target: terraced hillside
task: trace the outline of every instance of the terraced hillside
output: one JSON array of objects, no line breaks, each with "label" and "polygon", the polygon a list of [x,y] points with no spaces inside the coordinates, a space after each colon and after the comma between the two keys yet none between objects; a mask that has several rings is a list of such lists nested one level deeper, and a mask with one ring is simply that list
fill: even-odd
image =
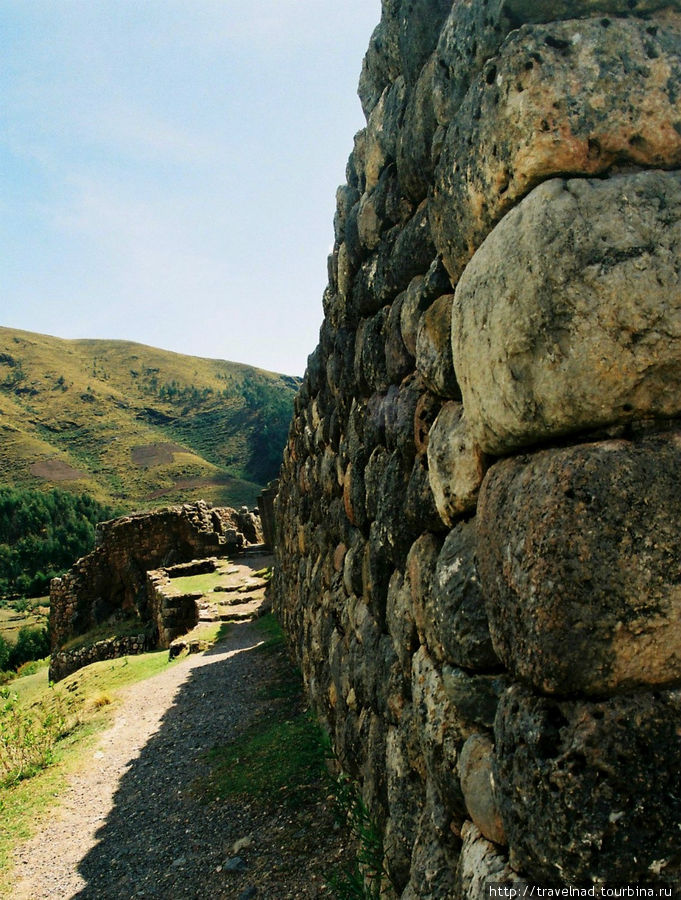
[{"label": "terraced hillside", "polygon": [[215,503],[231,505],[252,504],[261,486],[276,475],[299,379],[230,362],[186,356],[130,342],[94,340],[66,340],[0,327],[0,484],[36,488],[58,487],[90,494],[104,502],[133,507],[162,505],[199,497]]}]

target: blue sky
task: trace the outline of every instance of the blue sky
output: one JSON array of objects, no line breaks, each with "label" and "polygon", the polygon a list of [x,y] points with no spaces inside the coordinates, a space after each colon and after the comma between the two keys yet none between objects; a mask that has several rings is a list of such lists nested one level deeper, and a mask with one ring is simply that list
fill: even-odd
[{"label": "blue sky", "polygon": [[337,185],[343,181],[354,132],[365,125],[356,90],[363,55],[380,16],[380,0],[175,0],[0,0],[0,257],[1,325],[65,337],[123,338],[189,354],[234,360],[299,375],[317,342]]}]

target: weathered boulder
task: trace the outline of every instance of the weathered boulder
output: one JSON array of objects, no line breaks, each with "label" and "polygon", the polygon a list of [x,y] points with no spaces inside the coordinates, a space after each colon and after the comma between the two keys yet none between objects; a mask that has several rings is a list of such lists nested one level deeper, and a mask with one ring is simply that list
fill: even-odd
[{"label": "weathered boulder", "polygon": [[420,318],[417,331],[416,350],[416,366],[426,385],[435,393],[443,397],[460,400],[461,396],[454,369],[452,355],[452,308],[455,297],[451,294],[440,297],[427,308]]},{"label": "weathered boulder", "polygon": [[386,367],[388,377],[392,383],[398,383],[413,371],[414,365],[413,354],[409,352],[402,338],[400,327],[401,313],[402,307],[406,297],[406,292],[402,292],[391,305],[387,327],[385,351]]},{"label": "weathered boulder", "polygon": [[417,83],[410,95],[406,105],[403,124],[398,141],[397,168],[400,184],[405,193],[416,203],[426,198],[434,169],[434,164],[437,160],[433,158],[433,140],[437,127],[437,123],[433,106],[433,92],[432,87],[434,76],[437,70],[437,60],[433,55],[422,71]]},{"label": "weathered boulder", "polygon": [[404,675],[411,678],[411,662],[413,654],[418,647],[419,642],[415,625],[411,586],[410,582],[405,580],[401,572],[395,571],[390,579],[386,602],[386,616],[394,648],[401,665]]},{"label": "weathered boulder", "polygon": [[429,478],[438,511],[444,523],[450,526],[465,513],[475,509],[478,493],[487,465],[485,455],[470,433],[462,404],[450,401],[444,404],[430,430],[427,449]]},{"label": "weathered boulder", "polygon": [[510,684],[510,679],[503,673],[495,675],[471,674],[462,669],[453,667],[445,664],[442,668],[442,677],[445,693],[459,723],[462,732],[466,737],[475,732],[492,729],[500,698]]},{"label": "weathered boulder", "polygon": [[546,692],[568,694],[578,691],[600,696],[613,691],[649,685],[669,685],[681,679],[681,569],[678,551],[678,518],[681,505],[681,484],[676,474],[681,464],[681,434],[675,432],[634,442],[614,440],[547,451],[502,461],[491,468],[483,484],[478,511],[478,563],[495,651],[517,676]]},{"label": "weathered boulder", "polygon": [[435,535],[426,532],[416,540],[410,549],[406,561],[406,580],[411,592],[411,610],[421,643],[426,644],[432,653],[435,649],[431,644],[437,645],[437,640],[428,641],[428,637],[433,638],[432,630],[429,626],[429,598],[433,575],[441,546],[441,540]]},{"label": "weathered boulder", "polygon": [[681,763],[681,744],[678,725],[681,708],[680,691],[636,694],[593,703],[580,700],[560,702],[534,695],[527,689],[516,685],[502,699],[496,722],[496,791],[509,844],[511,865],[537,882],[591,883],[598,880],[614,884],[678,883],[678,823],[681,819],[678,774]]},{"label": "weathered boulder", "polygon": [[400,11],[399,45],[401,56],[401,68],[409,85],[415,83],[423,66],[434,49],[437,43],[441,27],[451,8],[451,0],[400,0]]},{"label": "weathered boulder", "polygon": [[426,639],[436,656],[440,653],[443,662],[473,670],[483,670],[498,667],[499,661],[493,649],[485,606],[476,563],[477,539],[475,522],[461,522],[452,529],[445,540],[437,560],[427,599]]},{"label": "weathered boulder", "polygon": [[410,877],[411,859],[418,823],[418,812],[425,804],[425,786],[409,764],[408,753],[402,731],[396,727],[391,727],[388,731],[386,745],[387,795],[390,814],[386,827],[384,839],[385,852],[392,881],[400,890],[404,889]]},{"label": "weathered boulder", "polygon": [[399,26],[399,10],[400,0],[383,0],[382,5],[383,14],[380,22],[372,34],[367,52],[364,58],[360,75],[358,92],[364,113],[367,118],[379,100],[386,86],[400,75]]},{"label": "weathered boulder", "polygon": [[681,135],[672,124],[681,120],[681,19],[670,15],[665,23],[652,27],[637,19],[586,19],[523,27],[511,33],[495,58],[489,60],[470,88],[454,122],[450,125],[436,172],[434,191],[430,206],[432,233],[439,252],[454,282],[491,228],[510,208],[540,182],[558,174],[592,175],[608,171],[613,165],[626,163],[644,167],[673,167],[681,164]]},{"label": "weathered boulder", "polygon": [[678,415],[681,406],[681,174],[650,171],[596,181],[591,179],[551,180],[538,187],[500,222],[473,257],[457,286],[452,322],[453,353],[470,429],[485,452],[500,454],[559,435],[640,417]]},{"label": "weathered boulder", "polygon": [[421,647],[414,655],[412,666],[412,698],[420,747],[429,780],[437,786],[451,813],[456,814],[462,819],[465,808],[456,766],[458,752],[468,736],[477,729],[460,715],[448,698],[442,675],[425,648]]},{"label": "weathered boulder", "polygon": [[368,119],[366,134],[365,169],[366,183],[366,191],[372,191],[378,183],[381,173],[387,164],[395,160],[397,153],[397,143],[406,97],[406,88],[404,80],[400,75],[390,86],[386,87]]},{"label": "weathered boulder", "polygon": [[459,757],[457,766],[466,807],[471,819],[487,839],[502,845],[507,842],[495,794],[493,768],[494,744],[487,735],[477,733],[470,736],[463,745]]}]

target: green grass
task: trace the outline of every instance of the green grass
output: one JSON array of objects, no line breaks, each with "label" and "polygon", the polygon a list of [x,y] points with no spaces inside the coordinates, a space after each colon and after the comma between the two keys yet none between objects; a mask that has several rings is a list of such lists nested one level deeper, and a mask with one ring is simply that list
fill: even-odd
[{"label": "green grass", "polygon": [[270,614],[257,621],[263,640],[257,651],[269,653],[275,661],[274,674],[260,690],[261,699],[267,701],[267,713],[233,742],[213,748],[208,755],[211,771],[210,775],[197,781],[194,786],[198,793],[209,798],[253,800],[270,803],[273,798],[287,806],[296,807],[318,791],[325,772],[326,748],[321,730],[311,714],[304,706],[302,680],[299,672],[286,656],[283,633],[274,616]]},{"label": "green grass", "polygon": [[384,894],[384,888],[390,881],[384,865],[384,847],[383,834],[364,802],[358,784],[341,774],[334,782],[331,789],[335,800],[337,820],[341,826],[349,827],[355,843],[356,855],[344,869],[331,874],[329,884],[337,900],[379,900]]},{"label": "green grass", "polygon": [[104,623],[83,634],[74,637],[61,646],[61,650],[71,651],[82,647],[91,645],[99,641],[144,634],[146,626],[138,618],[133,619],[127,619],[111,623]]},{"label": "green grass", "polygon": [[263,638],[263,642],[257,649],[261,652],[266,652],[286,647],[286,639],[280,624],[273,613],[269,613],[258,620],[259,629]]},{"label": "green grass", "polygon": [[65,734],[55,743],[52,765],[9,787],[0,788],[0,816],[2,820],[0,831],[0,895],[11,897],[11,855],[14,848],[37,831],[43,816],[57,801],[65,786],[68,773],[78,769],[100,731],[111,723],[119,691],[126,686],[159,673],[169,665],[167,650],[153,653],[100,662],[80,670],[52,687],[48,684],[46,668],[32,675],[16,679],[8,687],[11,693],[17,696],[20,708],[28,714],[40,706],[48,708],[67,707],[69,720]]},{"label": "green grass", "polygon": [[184,576],[171,579],[170,584],[172,591],[177,594],[194,593],[200,593],[204,595],[212,593],[216,586],[223,585],[226,581],[224,569],[218,569],[217,571],[190,576]]},{"label": "green grass", "polygon": [[[215,589],[219,587],[225,587],[229,579],[228,572],[234,568],[234,562],[228,561],[219,563],[216,571],[197,575],[183,576],[171,579],[171,588],[176,594],[199,593],[214,600],[219,600],[219,596],[214,596]],[[254,572],[245,572],[243,578],[261,578],[265,581],[270,581],[272,571],[270,567]],[[233,591],[238,590],[238,585],[234,585]]]},{"label": "green grass", "polygon": [[300,713],[293,718],[275,722],[264,727],[259,723],[232,745],[213,750],[208,757],[213,769],[211,776],[201,785],[207,796],[221,799],[236,798],[261,800],[277,796],[287,805],[296,806],[302,803],[311,790],[316,790],[324,762],[324,751],[317,725],[308,714]]}]

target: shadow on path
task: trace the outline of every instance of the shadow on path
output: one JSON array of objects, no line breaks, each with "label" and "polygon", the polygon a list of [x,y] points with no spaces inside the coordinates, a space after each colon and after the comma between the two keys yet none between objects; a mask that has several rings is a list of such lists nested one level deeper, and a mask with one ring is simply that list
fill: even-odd
[{"label": "shadow on path", "polygon": [[[260,639],[256,625],[246,622],[233,625],[228,639],[204,654],[200,664],[192,669],[164,716],[159,730],[149,738],[137,757],[131,760],[114,797],[114,806],[97,835],[98,843],[82,860],[77,869],[88,884],[74,896],[82,900],[123,900],[134,897],[192,898],[239,897],[248,882],[248,852],[245,872],[232,874],[221,867],[232,855],[232,844],[259,827],[247,804],[197,800],[188,789],[193,780],[209,771],[204,755],[213,746],[230,742],[259,715],[267,715],[258,688],[272,673],[274,662],[269,654],[253,649]],[[297,896],[284,893],[275,896]]]}]

